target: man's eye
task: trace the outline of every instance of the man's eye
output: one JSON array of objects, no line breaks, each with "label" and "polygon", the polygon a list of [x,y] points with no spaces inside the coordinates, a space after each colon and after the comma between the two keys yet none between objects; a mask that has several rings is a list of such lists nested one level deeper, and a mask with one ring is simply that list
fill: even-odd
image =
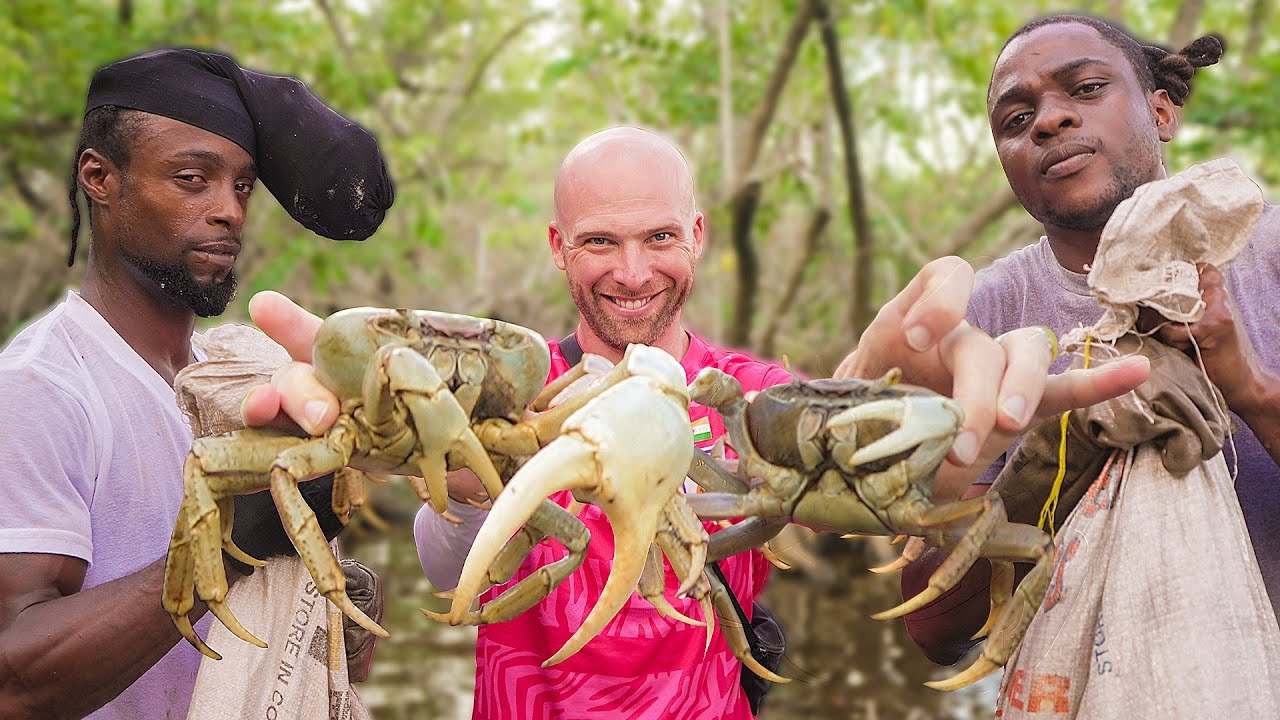
[{"label": "man's eye", "polygon": [[204,176],[197,174],[182,174],[175,177],[186,182],[204,182]]},{"label": "man's eye", "polygon": [[1076,95],[1086,95],[1095,93],[1106,85],[1106,83],[1100,82],[1088,82],[1079,86],[1076,91]]},{"label": "man's eye", "polygon": [[1031,112],[1023,111],[1012,116],[1005,122],[1005,130],[1012,130],[1017,129],[1023,125],[1031,118]]},{"label": "man's eye", "polygon": [[588,238],[584,241],[584,245],[598,246],[596,247],[603,246],[609,243],[609,240],[607,238],[599,237],[592,237]]},{"label": "man's eye", "polygon": [[235,188],[237,192],[250,193],[252,190],[254,183],[250,182],[242,181],[236,183]]},{"label": "man's eye", "polygon": [[655,241],[662,242],[672,239],[675,235],[673,233],[665,232],[659,232],[654,235],[653,238]]}]

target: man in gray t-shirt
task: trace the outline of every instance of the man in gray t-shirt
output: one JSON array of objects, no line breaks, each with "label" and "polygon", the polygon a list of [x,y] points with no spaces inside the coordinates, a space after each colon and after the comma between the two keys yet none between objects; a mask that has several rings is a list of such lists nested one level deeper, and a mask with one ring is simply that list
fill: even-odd
[{"label": "man in gray t-shirt", "polygon": [[[1219,38],[1205,36],[1175,54],[1140,42],[1114,26],[1092,17],[1057,15],[1034,20],[1016,31],[997,58],[988,93],[988,114],[994,142],[1007,178],[1022,206],[1046,227],[1042,241],[1013,253],[978,275],[968,312],[970,322],[993,335],[1028,325],[1046,325],[1058,333],[1098,320],[1102,312],[1086,287],[1084,269],[1093,260],[1103,228],[1117,206],[1141,185],[1166,177],[1159,145],[1174,138],[1195,69],[1216,63],[1224,49]],[[1280,599],[1280,408],[1280,361],[1259,354],[1280,339],[1280,304],[1273,289],[1280,280],[1280,209],[1268,207],[1249,246],[1224,274],[1210,266],[1202,269],[1200,282],[1207,308],[1203,319],[1189,327],[1167,325],[1158,335],[1169,346],[1189,350],[1194,339],[1210,378],[1221,390],[1241,429],[1235,437],[1240,466],[1237,491],[1273,605]],[[959,659],[988,615],[989,566],[982,562],[951,592],[906,618],[909,633],[932,660],[949,665]],[[944,554],[931,551],[903,572],[904,597],[920,591]],[[966,495],[985,493],[987,486],[975,484]]]}]

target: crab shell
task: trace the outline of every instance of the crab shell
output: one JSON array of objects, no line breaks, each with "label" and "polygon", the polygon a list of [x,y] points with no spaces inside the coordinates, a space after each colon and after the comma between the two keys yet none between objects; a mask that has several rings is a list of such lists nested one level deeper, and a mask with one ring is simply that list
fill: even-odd
[{"label": "crab shell", "polygon": [[514,422],[542,389],[551,367],[547,342],[537,333],[519,326],[495,320],[442,312],[418,310],[390,310],[366,307],[343,310],[330,316],[322,324],[316,339],[313,358],[318,380],[341,398],[359,398],[370,356],[380,347],[390,343],[404,343],[428,357],[451,390],[457,390],[468,364],[483,364],[483,389],[472,414],[473,418],[505,418]]}]

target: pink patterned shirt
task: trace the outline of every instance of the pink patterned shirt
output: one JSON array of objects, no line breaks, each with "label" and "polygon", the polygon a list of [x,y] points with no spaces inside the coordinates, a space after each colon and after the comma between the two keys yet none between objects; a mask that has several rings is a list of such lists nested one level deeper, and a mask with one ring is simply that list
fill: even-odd
[{"label": "pink patterned shirt", "polygon": [[[586,504],[579,517],[592,533],[585,563],[538,605],[510,621],[479,627],[474,717],[479,720],[609,718],[613,719],[668,718],[748,720],[752,717],[738,679],[743,666],[733,655],[717,626],[710,649],[704,654],[706,629],[683,624],[662,616],[636,593],[601,633],[570,659],[546,669],[540,667],[575,631],[598,600],[612,563],[613,539],[609,523],[600,508]],[[717,350],[690,333],[690,346],[681,363],[690,382],[703,367],[715,367],[737,378],[748,392],[792,380],[790,374],[779,366],[763,363],[740,353]],[[753,551],[722,560],[719,564],[742,607],[748,612],[768,577],[769,564],[759,552]],[[512,583],[566,554],[556,541],[545,541],[534,549],[515,575]],[[667,598],[684,615],[700,619],[703,613],[697,601],[674,598],[678,583],[670,566],[666,566]],[[690,412],[692,422],[708,418],[712,436],[696,444],[707,449],[725,430],[718,414],[694,403]],[[551,342],[551,381],[570,369],[556,342]],[[573,498],[564,491],[551,498],[566,508]],[[485,592],[480,601],[485,603],[509,585],[502,585]],[[720,527],[706,522],[708,533]]]}]

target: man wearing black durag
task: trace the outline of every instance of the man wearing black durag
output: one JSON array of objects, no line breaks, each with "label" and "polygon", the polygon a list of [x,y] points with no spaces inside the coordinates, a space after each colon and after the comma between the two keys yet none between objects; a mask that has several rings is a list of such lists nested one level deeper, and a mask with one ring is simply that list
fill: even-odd
[{"label": "man wearing black durag", "polygon": [[[188,50],[159,50],[105,66],[92,79],[70,189],[73,217],[71,263],[76,258],[77,194],[85,194],[92,236],[82,288],[17,336],[0,355],[0,635],[0,717],[186,718],[201,654],[184,642],[160,603],[165,554],[183,491],[181,467],[192,440],[189,425],[175,403],[172,384],[177,371],[197,360],[191,341],[196,316],[218,316],[235,293],[235,266],[251,192],[259,179],[303,227],[328,238],[362,240],[374,233],[393,199],[392,186],[374,137],[328,108],[296,80],[247,71],[225,56]],[[254,526],[236,542],[250,554],[272,554],[253,541]],[[258,525],[274,522],[273,513],[258,513]],[[323,513],[328,496],[308,499]],[[269,493],[246,497],[270,504]],[[192,620],[206,613],[198,603]]]}]

